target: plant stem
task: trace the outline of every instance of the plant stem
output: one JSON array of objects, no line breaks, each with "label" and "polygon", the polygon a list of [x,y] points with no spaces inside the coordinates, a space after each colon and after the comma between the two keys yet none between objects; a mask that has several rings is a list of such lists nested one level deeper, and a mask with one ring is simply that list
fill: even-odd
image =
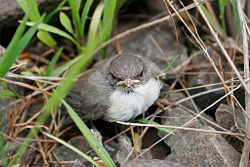
[{"label": "plant stem", "polygon": [[[242,7],[241,1],[239,0],[237,0],[237,6],[240,22],[242,35],[243,45],[244,64],[244,75],[245,79],[249,78],[249,66],[248,49],[248,43],[246,29],[246,23],[243,12]],[[249,140],[250,139],[246,138],[244,140],[244,146],[242,155],[239,167],[247,167],[249,158],[250,146]],[[249,93],[245,91],[245,95],[246,111],[247,115],[250,115],[250,95]],[[247,135],[250,134],[250,121],[248,117],[245,117],[246,121],[246,128],[245,128]],[[249,80],[246,84],[248,87],[248,88],[250,87],[250,83]]]}]

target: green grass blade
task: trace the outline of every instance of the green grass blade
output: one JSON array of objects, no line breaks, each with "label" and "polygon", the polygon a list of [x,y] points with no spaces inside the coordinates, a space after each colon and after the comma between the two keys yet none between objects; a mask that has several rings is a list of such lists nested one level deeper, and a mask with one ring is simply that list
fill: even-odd
[{"label": "green grass blade", "polygon": [[77,153],[87,160],[93,164],[98,167],[102,167],[99,165],[92,159],[87,155],[77,148],[73,146],[58,138],[45,132],[42,133],[49,137],[55,140],[63,145],[67,147],[73,151]]},{"label": "green grass blade", "polygon": [[126,0],[118,0],[116,4],[115,14],[117,14],[122,6],[128,1]]},{"label": "green grass blade", "polygon": [[17,49],[18,41],[15,41],[15,43],[11,43],[7,48],[6,51],[3,56],[0,62],[0,78],[4,78],[12,65],[15,61],[18,55],[19,55],[19,51]]},{"label": "green grass blade", "polygon": [[28,12],[29,8],[27,4],[27,1],[25,0],[16,0],[16,1],[26,14],[28,14],[25,12]]},{"label": "green grass blade", "polygon": [[[43,16],[42,16],[38,22],[25,33],[22,37],[19,36],[17,37],[21,39],[16,40],[14,34],[14,43],[11,42],[3,56],[3,57],[0,62],[0,68],[1,66],[0,73],[0,77],[5,77],[10,68],[15,61],[16,59],[23,50],[34,35],[37,30],[39,24],[42,22]],[[20,97],[12,88],[7,85],[4,86],[9,89],[16,97]],[[1,82],[2,85],[5,83]]]},{"label": "green grass blade", "polygon": [[[85,70],[93,55],[89,54],[84,54],[86,55],[79,55],[78,58],[76,63],[71,66],[65,76],[65,79],[61,81],[59,86],[57,88],[53,96],[52,95],[46,104],[45,103],[44,110],[45,110],[42,116],[41,116],[41,119],[38,120],[38,122],[43,122],[45,118],[48,116],[51,110],[55,109],[58,105],[62,97],[64,97],[71,89],[74,85],[76,79],[79,74],[84,70]],[[44,119],[42,117],[45,117]]]},{"label": "green grass blade", "polygon": [[0,156],[1,160],[1,166],[3,167],[7,167],[8,165],[7,150],[5,148],[6,143],[5,142],[2,135],[0,133],[0,146],[1,152]]},{"label": "green grass blade", "polygon": [[35,74],[31,71],[22,71],[21,74],[25,76],[35,76]]},{"label": "green grass blade", "polygon": [[[17,2],[21,7],[26,14],[29,10],[31,10],[29,14],[29,16],[30,20],[35,22],[39,20],[40,18],[40,14],[38,9],[37,2],[33,0],[16,0]],[[29,7],[33,6],[32,7],[32,8]]]},{"label": "green grass blade", "polygon": [[[56,89],[55,93],[51,96],[43,108],[43,110],[42,115],[38,118],[36,123],[39,124],[44,123],[44,122],[55,108],[57,107],[61,99],[62,98],[67,94],[74,85],[75,81],[75,80],[80,73],[87,67],[88,63],[92,60],[94,55],[93,54],[95,50],[101,42],[97,41],[97,36],[93,36],[91,41],[95,43],[94,44],[90,44],[88,40],[87,46],[89,43],[89,47],[85,47],[87,48],[81,52],[80,51],[79,59],[76,63],[71,66],[65,76],[65,80],[62,80],[59,85]],[[39,129],[40,128],[34,127],[29,133],[26,138],[22,145],[17,152],[15,156],[11,162],[9,166],[13,166],[20,158],[27,149],[30,143],[30,139],[31,139],[38,133]],[[110,159],[110,163],[109,167],[114,166],[111,159]],[[99,24],[100,20],[99,20],[97,25],[93,27],[97,26],[96,29],[100,28]],[[101,18],[102,13],[101,11],[100,16]],[[102,10],[103,12],[103,8],[102,6]],[[96,34],[98,33],[93,33]]]},{"label": "green grass blade", "polygon": [[49,76],[59,76],[60,75],[65,71],[71,67],[69,66],[71,66],[76,63],[76,62],[80,60],[80,58],[82,57],[78,56],[73,59],[58,67],[54,70],[51,72]]},{"label": "green grass blade", "polygon": [[45,17],[44,22],[44,23],[48,23],[51,18],[57,13],[58,13],[58,12],[64,5],[67,1],[68,0],[63,0],[58,6]]},{"label": "green grass blade", "polygon": [[[27,13],[28,10],[30,6],[32,6],[29,16],[30,20],[34,22],[38,21],[40,18],[41,17],[39,12],[37,2],[34,0],[17,0],[17,1],[25,13]],[[44,31],[42,32],[38,32],[37,36],[39,39],[40,40],[47,45],[51,47],[52,47],[56,46],[56,42],[55,41],[50,35],[51,34],[49,34]]]},{"label": "green grass blade", "polygon": [[38,8],[37,1],[33,0],[27,0],[27,3],[28,7],[32,6],[32,9],[30,15],[30,20],[35,22],[39,20],[41,16],[40,15]]},{"label": "green grass blade", "polygon": [[98,156],[102,159],[106,166],[110,167],[115,166],[115,165],[109,155],[106,151],[101,145],[89,129],[81,119],[69,105],[63,100],[61,100],[64,106],[67,108],[68,112],[75,123],[84,136],[85,138],[93,149],[94,149]]},{"label": "green grass blade", "polygon": [[165,69],[164,72],[167,72],[171,67],[179,56],[177,55],[171,62]]},{"label": "green grass blade", "polygon": [[50,76],[51,73],[53,69],[56,64],[56,63],[58,60],[60,55],[61,55],[63,48],[60,48],[53,58],[52,59],[44,75],[45,76]]},{"label": "green grass blade", "polygon": [[114,16],[115,14],[116,0],[107,0],[105,1],[104,2],[104,6],[103,19],[102,23],[103,29],[104,32],[102,32],[103,36],[102,35],[102,40],[103,42],[107,40],[110,36],[112,31],[113,25]]},{"label": "green grass blade", "polygon": [[21,98],[21,96],[12,88],[5,82],[0,82],[1,85],[5,88],[9,90],[13,95],[14,96],[18,98]]},{"label": "green grass blade", "polygon": [[[50,32],[66,38],[70,40],[75,44],[76,44],[77,47],[81,48],[81,46],[77,43],[73,37],[64,31],[63,31],[56,27],[43,23],[41,23],[38,27],[39,30],[42,30]],[[34,22],[27,22],[26,24],[29,26],[34,26]]]},{"label": "green grass blade", "polygon": [[28,15],[26,14],[23,19],[23,23],[20,25],[19,26],[14,35],[10,43],[6,49],[6,50],[0,61],[0,78],[4,78],[7,73],[9,70],[11,66],[14,62],[16,58],[16,54],[18,57],[18,53],[16,49],[19,40],[23,34],[25,30],[25,23],[26,23],[28,19]]},{"label": "green grass blade", "polygon": [[[9,47],[10,45],[8,47],[4,55],[3,58],[7,56],[8,60],[2,61],[3,59],[1,60],[0,65],[3,63],[4,67],[2,66],[1,70],[0,77],[5,76],[7,72],[17,57],[26,46],[32,37],[35,33],[44,16],[42,16],[37,23],[26,32],[21,38],[19,36],[19,40],[15,41],[15,47]],[[26,150],[30,142],[29,140],[25,140],[23,144],[19,149],[15,156],[9,165],[11,167],[19,160]],[[25,25],[27,21],[26,16],[28,19],[28,14],[26,14],[25,18],[21,24],[20,26]],[[33,133],[29,133],[29,134],[27,138],[28,139],[35,137]],[[37,132],[39,130],[36,128],[33,129]],[[8,50],[10,51],[7,52],[7,50]],[[15,35],[14,36],[15,38]],[[4,64],[5,63],[7,64]],[[7,71],[6,70],[7,68]]]},{"label": "green grass blade", "polygon": [[75,28],[79,29],[80,27],[80,17],[77,5],[74,0],[68,0],[69,6],[70,6],[73,19],[73,22],[76,27]]},{"label": "green grass blade", "polygon": [[[2,136],[2,132],[4,132],[4,130],[6,127],[4,125],[5,120],[5,116],[3,111],[0,111],[0,148],[1,152],[0,154],[1,166],[6,167],[7,167],[9,162],[8,161],[8,151],[6,147],[4,146],[6,146],[6,142],[3,135]],[[2,100],[0,96],[0,108],[2,107],[2,103],[1,99]]]},{"label": "green grass blade", "polygon": [[[149,124],[149,120],[143,119],[138,119],[134,120],[145,124]],[[172,131],[166,128],[163,128],[155,127],[157,129],[168,133],[172,133],[170,132]],[[150,123],[153,125],[161,125],[155,122]]]},{"label": "green grass blade", "polygon": [[226,36],[226,35],[223,29],[212,16],[209,12],[204,5],[201,5],[201,8],[207,18],[209,22],[213,27],[217,33],[221,36],[225,38]]},{"label": "green grass blade", "polygon": [[[93,56],[92,54],[87,54],[83,55],[79,55],[78,61],[69,68],[68,71],[65,76],[65,79],[61,81],[54,94],[49,99],[47,103],[45,104],[44,109],[45,110],[43,114],[45,115],[44,117],[48,116],[51,110],[55,109],[58,105],[62,97],[64,97],[71,89],[74,85],[75,81],[77,77],[82,71],[86,69],[87,66]],[[43,115],[41,116],[41,121],[39,118],[38,122],[41,122],[45,120],[43,118],[42,120]]]},{"label": "green grass blade", "polygon": [[89,29],[88,35],[87,48],[91,51],[93,51],[99,43],[103,42],[96,39],[99,39],[97,35],[98,30],[101,19],[102,13],[103,13],[104,5],[102,1],[101,1],[96,8],[94,14],[93,14]]},{"label": "green grass blade", "polygon": [[[72,41],[73,43],[74,39],[69,34],[64,31],[63,31],[56,27],[43,23],[41,23],[38,27],[38,29],[50,32],[66,38]],[[35,23],[33,22],[27,22],[26,24],[29,26],[34,26]]]},{"label": "green grass blade", "polygon": [[[53,109],[55,109],[58,105],[61,99],[62,96],[63,98],[65,94],[67,94],[74,84],[76,76],[84,69],[88,66],[89,59],[93,56],[89,54],[88,56],[84,56],[80,55],[79,56],[81,59],[71,67],[69,71],[71,71],[66,74],[65,78],[67,78],[61,82],[61,83],[57,88],[54,94],[50,97],[48,101],[43,108],[43,110],[42,114],[35,123],[39,125],[43,123],[48,117]],[[38,127],[34,127],[29,133],[26,138],[26,139],[18,150],[15,156],[9,165],[9,167],[11,167],[15,164],[17,163],[17,162],[25,152],[27,149],[31,141],[30,139],[34,138],[34,136],[38,133],[39,129]]]},{"label": "green grass blade", "polygon": [[[112,30],[113,26],[113,22],[116,11],[116,4],[121,4],[116,2],[118,1],[114,0],[107,0],[105,1],[104,2],[104,8],[102,24],[100,24],[101,30],[98,35],[102,42],[106,41],[110,37]],[[102,56],[105,56],[107,49],[108,48],[104,48],[103,50],[102,48]]]},{"label": "green grass blade", "polygon": [[[18,51],[18,46],[22,35],[23,35],[24,32],[26,27],[25,24],[27,22],[28,18],[28,14],[26,14],[23,19],[23,21],[16,31],[15,34],[7,48],[2,58],[1,57],[0,66],[0,78],[4,78],[12,65],[15,61],[18,56],[22,51],[21,49],[20,51],[20,45]],[[34,34],[36,30],[33,28]]]},{"label": "green grass blade", "polygon": [[[136,148],[137,151],[141,151],[142,146],[142,142],[140,141],[141,142],[137,143]],[[136,142],[138,142],[140,137],[141,136],[137,133],[134,133],[135,141]]]},{"label": "green grass blade", "polygon": [[35,24],[35,25],[28,30],[18,42],[17,51],[18,49],[19,53],[16,57],[17,59],[17,57],[21,52],[27,45],[28,43],[34,35],[38,28],[38,26],[42,21],[44,17],[44,14]]},{"label": "green grass blade", "polygon": [[225,0],[219,0],[219,5],[220,13],[219,17],[221,21],[223,29],[224,29],[224,32],[226,32],[225,16],[225,9],[227,1]]},{"label": "green grass blade", "polygon": [[81,6],[82,1],[80,0],[75,0],[76,7],[78,12],[78,14]]},{"label": "green grass blade", "polygon": [[39,31],[38,31],[37,35],[38,39],[48,46],[51,47],[55,47],[57,44],[55,40],[49,35],[51,34],[48,34],[48,32],[41,30]]},{"label": "green grass blade", "polygon": [[241,43],[242,35],[243,34],[239,33],[241,28],[240,23],[240,22],[237,9],[237,2],[235,1],[230,1],[230,3],[232,7],[233,20],[234,24],[235,32],[236,33],[235,36],[237,36],[237,33],[239,35],[238,40],[239,38],[238,42]]},{"label": "green grass blade", "polygon": [[[81,39],[84,39],[85,26],[87,17],[88,14],[90,9],[93,2],[93,0],[87,0],[87,2],[86,2],[81,15],[80,28],[80,35]],[[83,42],[84,44],[84,41]]]},{"label": "green grass blade", "polygon": [[0,90],[0,98],[15,98],[16,96],[16,95],[9,91]]},{"label": "green grass blade", "polygon": [[[8,163],[8,158],[7,153],[8,153],[5,146],[6,146],[6,143],[4,139],[2,134],[0,132],[0,147],[1,152],[0,154],[1,166],[3,167],[7,167],[9,162]],[[0,113],[0,131],[1,132],[3,132],[3,125],[2,125],[3,123],[1,121],[2,121],[1,119],[4,117],[2,113]],[[1,108],[1,104],[0,106]]]},{"label": "green grass blade", "polygon": [[70,19],[69,18],[65,13],[61,12],[60,12],[59,16],[60,20],[60,22],[66,30],[72,34],[74,33],[73,30]]}]

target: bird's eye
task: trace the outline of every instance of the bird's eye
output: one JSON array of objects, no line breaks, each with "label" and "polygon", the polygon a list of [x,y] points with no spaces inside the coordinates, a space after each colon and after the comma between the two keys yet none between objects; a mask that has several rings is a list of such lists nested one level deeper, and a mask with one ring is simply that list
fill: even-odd
[{"label": "bird's eye", "polygon": [[112,73],[111,75],[112,79],[117,79]]},{"label": "bird's eye", "polygon": [[140,76],[141,77],[143,77],[143,71],[141,71]]}]

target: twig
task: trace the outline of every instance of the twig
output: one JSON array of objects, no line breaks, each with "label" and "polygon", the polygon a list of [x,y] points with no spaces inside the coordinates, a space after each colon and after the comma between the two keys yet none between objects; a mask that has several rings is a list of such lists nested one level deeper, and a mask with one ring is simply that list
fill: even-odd
[{"label": "twig", "polygon": [[137,157],[138,157],[138,153],[136,149],[137,147],[137,142],[135,140],[135,136],[134,131],[132,125],[130,125],[130,128],[133,142],[134,147],[132,148],[134,148],[134,152],[136,156]]},{"label": "twig", "polygon": [[[0,110],[5,110],[5,108],[10,107],[17,104],[18,103],[20,103],[24,101],[24,99],[17,99],[16,101],[12,102],[11,103],[6,105],[7,106],[3,106],[1,109],[0,107]],[[33,93],[25,97],[25,99],[29,99],[33,97],[42,93],[41,91],[34,91]],[[49,86],[43,89],[43,90],[47,91],[53,89],[55,86],[56,88],[56,85],[52,85],[50,86]],[[42,86],[43,88],[46,84]]]},{"label": "twig", "polygon": [[74,161],[47,161],[50,163],[63,165],[64,164],[75,164],[80,162],[77,160]]},{"label": "twig", "polygon": [[[245,19],[243,12],[243,9],[240,0],[237,0],[237,9],[239,16],[242,34],[243,46],[244,64],[244,69],[245,75],[244,73],[245,78],[249,78],[249,61],[248,48],[248,44],[246,28],[247,25]],[[244,146],[242,155],[239,167],[247,167],[248,165],[249,158],[250,146],[249,139],[247,138],[245,138],[244,142]],[[246,94],[245,92],[246,112],[249,116],[250,114],[250,95],[248,89],[246,88],[245,90]],[[248,118],[246,118],[246,130],[247,134],[250,134],[250,119]],[[246,87],[250,88],[250,83],[249,80],[246,84]]]},{"label": "twig", "polygon": [[26,76],[13,73],[9,72],[8,71],[7,76],[10,77],[19,78],[33,80],[37,81],[46,82],[43,80],[56,81],[60,81],[64,79],[65,78],[59,77],[55,77],[39,76]]},{"label": "twig", "polygon": [[[200,115],[199,118],[200,118],[205,121],[211,125],[213,125],[215,127],[227,132],[231,132],[230,133],[232,132],[230,131],[225,128],[224,128],[216,123],[212,121],[211,121],[208,119]],[[183,106],[184,105],[179,105],[180,108],[192,114],[193,115],[197,114],[191,110],[190,109]],[[236,136],[239,140],[243,141],[243,139],[238,136]]]},{"label": "twig", "polygon": [[60,161],[59,157],[57,156],[55,152],[52,152],[53,155],[57,161],[49,161],[49,163],[58,164],[59,164],[63,167],[65,167],[64,164],[73,164],[78,162],[76,161],[63,161],[65,162]]},{"label": "twig", "polygon": [[[236,136],[245,137],[245,135],[239,133],[235,133],[223,131],[210,130],[202,129],[191,128],[187,127],[183,127],[167,125],[157,125],[147,124],[135,123],[127,122],[117,121],[117,123],[129,126],[133,125],[134,126],[146,127],[163,128],[173,129],[182,130],[193,131],[198,132],[211,133],[216,134],[229,135]],[[248,139],[250,139],[250,136],[247,136]]]},{"label": "twig", "polygon": [[46,94],[49,95],[53,95],[51,93],[46,91],[42,89],[40,89],[36,87],[29,85],[25,83],[18,82],[9,80],[8,79],[0,78],[0,81],[2,81],[10,83],[24,87],[28,88],[29,89],[35,90]]},{"label": "twig", "polygon": [[[172,90],[168,91],[169,93],[178,92],[182,92],[188,90],[194,90],[198,89],[211,87],[216,86],[222,85],[222,83],[220,82],[217,83],[207,84],[199,86],[195,86],[181,89]],[[227,84],[228,83],[233,83],[239,80],[235,80],[231,79],[224,82]],[[231,87],[232,88],[236,86],[231,86],[229,88]],[[222,87],[219,88],[223,89]]]},{"label": "twig", "polygon": [[[224,82],[224,80],[216,66],[213,60],[210,56],[208,52],[207,48],[203,41],[201,39],[196,29],[195,33],[193,32],[185,21],[177,10],[175,6],[169,1],[171,0],[167,0],[169,5],[174,11],[179,18],[180,19],[187,29],[191,34],[200,46],[210,63],[213,67],[218,76],[226,90],[227,93],[229,90],[227,86]],[[198,9],[200,8],[200,7],[197,1],[195,1],[196,4]],[[194,26],[195,28],[195,25]]]},{"label": "twig", "polygon": [[[37,142],[38,147],[40,151],[41,155],[43,159],[43,165],[44,167],[48,167],[48,163],[46,158],[46,154],[45,153],[44,148],[40,142]],[[39,138],[36,134],[36,138],[38,138],[39,140]]]},{"label": "twig", "polygon": [[[33,142],[37,142],[52,143],[59,143],[55,140],[49,139],[27,139],[29,140]],[[26,138],[15,137],[15,139],[13,140],[18,141],[25,141],[26,139]],[[5,139],[8,140],[12,140],[10,137],[6,136],[5,135]]]},{"label": "twig", "polygon": [[[198,7],[197,8],[205,22],[210,30],[210,31],[214,37],[219,46],[225,57],[229,63],[235,73],[241,82],[247,93],[250,94],[250,92],[249,88],[245,82],[244,81],[242,77],[232,61],[230,57],[227,52],[223,46],[223,45],[218,36],[218,34],[216,34],[213,28],[206,17],[202,10],[200,6],[196,6]],[[194,1],[197,5],[200,4],[196,1],[198,0],[194,0]],[[221,77],[220,75],[217,76]]]},{"label": "twig", "polygon": [[[129,35],[140,30],[162,23],[169,20],[170,19],[170,15],[164,17],[151,22],[147,23],[144,24],[128,30],[115,36],[109,40],[105,42],[96,49],[93,53],[93,55],[100,51],[102,49],[109,45],[111,43],[115,42],[117,40],[124,38],[124,37]],[[194,8],[197,6],[197,4],[194,3],[189,5],[188,6],[181,9],[177,12],[181,13]],[[198,5],[203,4],[204,2],[205,4],[205,0],[201,0]],[[176,16],[176,13],[172,13],[172,16]]]}]

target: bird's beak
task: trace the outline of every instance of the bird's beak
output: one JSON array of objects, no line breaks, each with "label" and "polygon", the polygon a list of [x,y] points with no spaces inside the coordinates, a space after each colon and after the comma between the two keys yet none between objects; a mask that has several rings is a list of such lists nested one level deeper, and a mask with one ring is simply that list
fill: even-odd
[{"label": "bird's beak", "polygon": [[134,81],[129,78],[126,78],[124,81],[124,85],[127,87],[129,87],[134,84]]},{"label": "bird's beak", "polygon": [[135,84],[137,84],[141,82],[138,80],[133,80],[129,78],[127,78],[123,81],[120,81],[115,85],[119,86],[123,85],[124,86],[129,87]]}]

